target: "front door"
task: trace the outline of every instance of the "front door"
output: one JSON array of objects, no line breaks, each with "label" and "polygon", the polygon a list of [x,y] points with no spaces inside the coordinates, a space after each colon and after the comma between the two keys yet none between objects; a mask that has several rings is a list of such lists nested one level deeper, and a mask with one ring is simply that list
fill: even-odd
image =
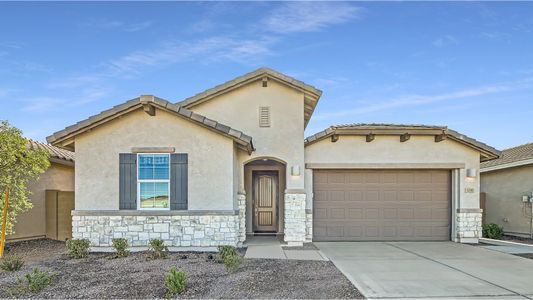
[{"label": "front door", "polygon": [[277,230],[277,207],[279,191],[278,190],[278,175],[276,171],[260,171],[258,172],[253,172],[253,192],[254,220],[254,232],[262,232],[266,233],[270,232],[275,233]]}]

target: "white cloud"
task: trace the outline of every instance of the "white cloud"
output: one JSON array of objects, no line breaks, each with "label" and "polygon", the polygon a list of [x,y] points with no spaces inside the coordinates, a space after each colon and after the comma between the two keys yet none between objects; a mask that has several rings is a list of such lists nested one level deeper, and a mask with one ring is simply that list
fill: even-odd
[{"label": "white cloud", "polygon": [[445,35],[436,39],[432,42],[433,46],[440,48],[451,45],[454,45],[459,43],[458,39],[453,36],[449,35]]},{"label": "white cloud", "polygon": [[319,30],[331,25],[344,23],[360,16],[361,9],[349,3],[333,2],[288,2],[283,4],[278,8],[274,10],[262,21],[267,31],[282,33],[311,32]]},{"label": "white cloud", "polygon": [[134,23],[130,23],[117,20],[99,19],[91,19],[81,24],[81,25],[85,27],[98,29],[105,30],[118,30],[128,32],[134,32],[143,30],[148,28],[153,25],[153,21],[146,21]]},{"label": "white cloud", "polygon": [[385,101],[367,101],[371,104],[362,105],[358,103],[357,108],[349,109],[345,109],[339,112],[317,114],[314,118],[319,120],[354,115],[358,115],[407,107],[413,107],[448,101],[470,98],[499,93],[533,87],[533,77],[517,81],[478,87],[467,88],[462,90],[447,93],[432,95],[419,95],[415,94],[402,96]]}]

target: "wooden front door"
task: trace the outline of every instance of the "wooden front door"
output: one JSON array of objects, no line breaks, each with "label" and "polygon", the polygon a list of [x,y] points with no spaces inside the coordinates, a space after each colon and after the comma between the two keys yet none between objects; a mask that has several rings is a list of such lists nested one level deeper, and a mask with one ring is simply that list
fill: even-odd
[{"label": "wooden front door", "polygon": [[253,172],[253,187],[254,225],[254,232],[276,232],[278,223],[277,210],[278,197],[279,193],[278,188],[278,176],[277,172],[271,172],[262,171],[258,172]]}]

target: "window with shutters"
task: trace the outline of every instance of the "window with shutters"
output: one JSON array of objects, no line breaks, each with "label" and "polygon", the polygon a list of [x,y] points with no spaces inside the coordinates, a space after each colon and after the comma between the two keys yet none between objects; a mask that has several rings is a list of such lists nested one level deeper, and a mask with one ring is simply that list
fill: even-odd
[{"label": "window with shutters", "polygon": [[259,127],[269,127],[271,126],[270,113],[270,107],[260,107],[259,110]]},{"label": "window with shutters", "polygon": [[138,153],[137,162],[137,197],[138,209],[145,210],[163,210],[170,209],[170,154],[148,154],[144,153],[139,155]]}]

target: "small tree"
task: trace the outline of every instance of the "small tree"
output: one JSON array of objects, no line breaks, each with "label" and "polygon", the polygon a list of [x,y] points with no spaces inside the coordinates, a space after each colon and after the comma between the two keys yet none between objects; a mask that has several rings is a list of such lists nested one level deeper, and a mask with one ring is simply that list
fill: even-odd
[{"label": "small tree", "polygon": [[20,130],[12,126],[6,121],[0,121],[0,194],[2,195],[0,207],[0,211],[3,216],[4,204],[4,193],[9,188],[9,202],[6,234],[11,234],[18,214],[32,208],[32,204],[28,199],[30,193],[27,187],[29,181],[37,179],[39,174],[43,173],[49,166],[49,153],[45,150],[32,150],[28,145],[28,140],[23,137]]}]

